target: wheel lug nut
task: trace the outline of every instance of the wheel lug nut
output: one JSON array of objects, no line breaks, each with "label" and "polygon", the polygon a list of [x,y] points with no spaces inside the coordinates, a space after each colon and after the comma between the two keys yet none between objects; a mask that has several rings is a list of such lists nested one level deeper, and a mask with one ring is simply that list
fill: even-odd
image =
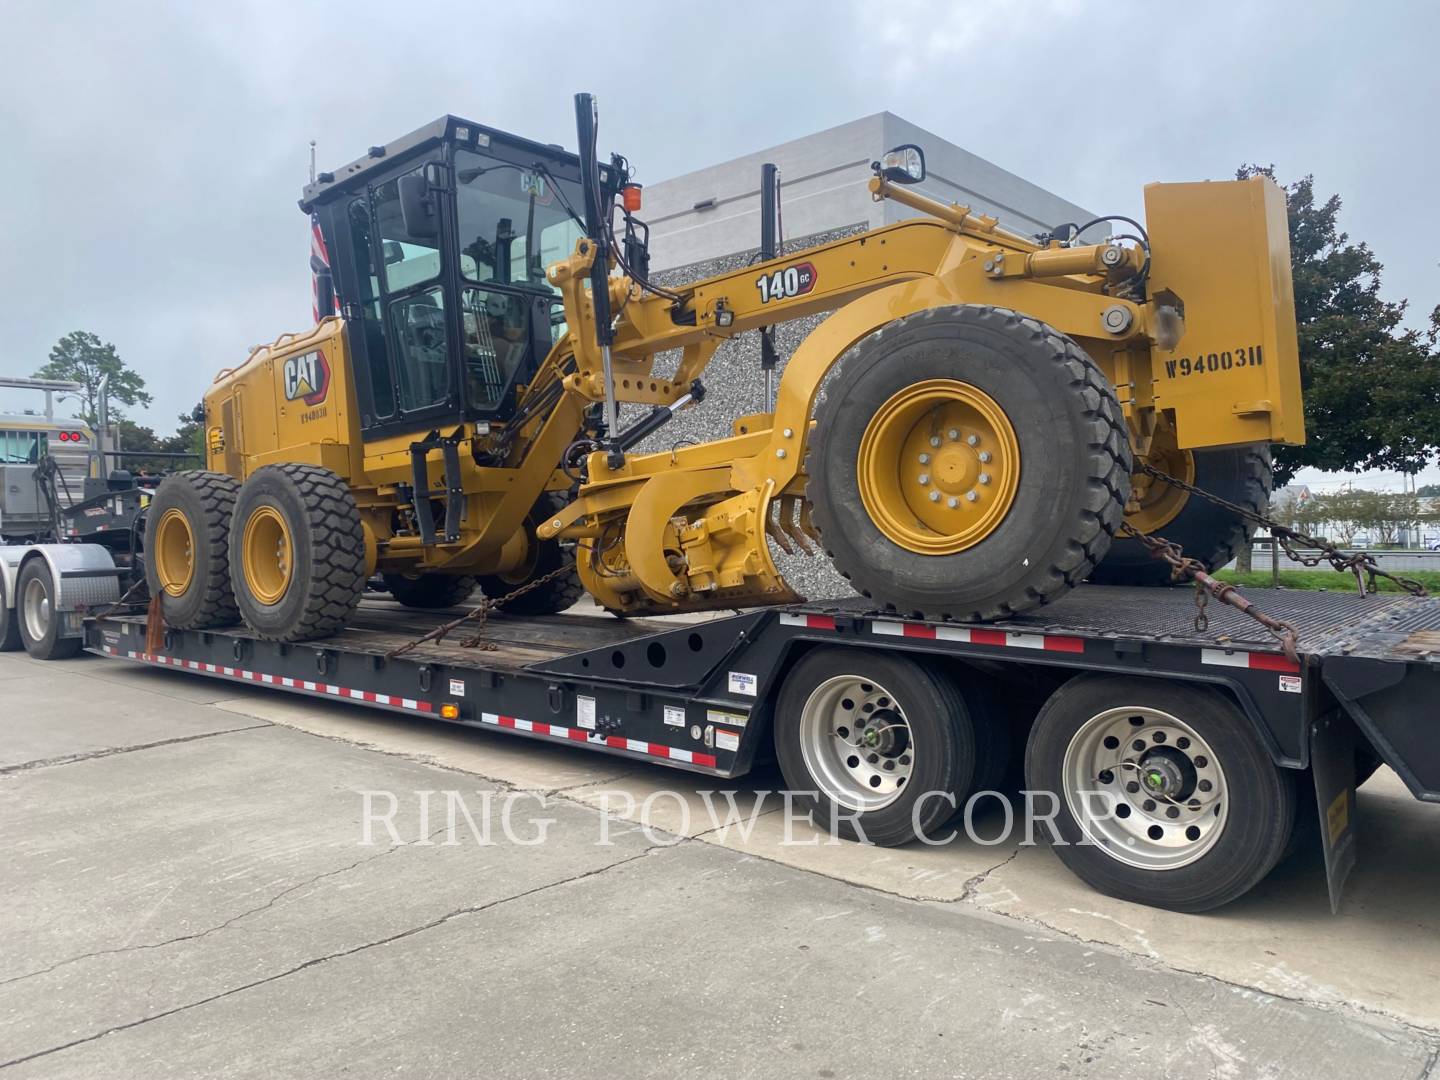
[{"label": "wheel lug nut", "polygon": [[929,453],[921,453],[918,459],[920,464],[925,465],[929,464],[931,459]]},{"label": "wheel lug nut", "polygon": [[982,463],[990,463],[992,456],[989,451],[981,451],[978,455],[979,461]]},{"label": "wheel lug nut", "polygon": [[950,497],[947,501],[948,508],[953,509],[957,508],[959,504],[958,498]]},{"label": "wheel lug nut", "polygon": [[967,501],[974,502],[978,499],[978,495],[976,491],[972,490],[966,494]]},{"label": "wheel lug nut", "polygon": [[929,497],[930,501],[934,502],[938,502],[940,498],[940,493],[934,490],[930,490]]},{"label": "wheel lug nut", "polygon": [[952,428],[947,431],[948,438],[953,441],[958,441],[960,434],[958,429]]},{"label": "wheel lug nut", "polygon": [[867,761],[872,764],[878,763],[878,755],[874,753],[867,754]]},{"label": "wheel lug nut", "polygon": [[929,474],[921,473],[918,478],[918,483],[922,486],[928,485],[930,479]]},{"label": "wheel lug nut", "polygon": [[929,440],[929,444],[933,447],[939,447],[941,444],[941,439],[937,436],[932,436]]},{"label": "wheel lug nut", "polygon": [[991,476],[987,473],[981,473],[978,478],[979,483],[983,485],[988,485],[991,481]]},{"label": "wheel lug nut", "polygon": [[971,446],[976,446],[979,442],[979,437],[971,433],[966,440],[967,444]]}]

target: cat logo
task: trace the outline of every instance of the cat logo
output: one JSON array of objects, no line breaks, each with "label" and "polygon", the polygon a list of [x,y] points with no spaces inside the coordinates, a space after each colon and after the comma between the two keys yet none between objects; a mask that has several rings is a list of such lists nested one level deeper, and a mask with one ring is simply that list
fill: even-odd
[{"label": "cat logo", "polygon": [[329,365],[323,353],[319,350],[286,359],[283,370],[284,394],[288,400],[302,400],[307,405],[317,405],[325,400],[330,379]]}]

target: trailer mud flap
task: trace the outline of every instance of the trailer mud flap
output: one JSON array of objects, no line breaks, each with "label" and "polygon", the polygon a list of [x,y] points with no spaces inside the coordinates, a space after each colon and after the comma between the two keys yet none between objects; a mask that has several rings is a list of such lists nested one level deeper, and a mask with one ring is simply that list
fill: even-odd
[{"label": "trailer mud flap", "polygon": [[1356,729],[1352,719],[1336,711],[1314,722],[1311,728],[1310,758],[1315,791],[1319,830],[1324,856],[1332,914],[1337,913],[1343,889],[1356,860],[1355,805],[1355,749]]}]

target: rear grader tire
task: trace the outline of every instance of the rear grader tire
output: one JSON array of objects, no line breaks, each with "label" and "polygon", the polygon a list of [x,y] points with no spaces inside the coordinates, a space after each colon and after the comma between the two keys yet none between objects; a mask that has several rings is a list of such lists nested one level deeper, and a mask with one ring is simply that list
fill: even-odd
[{"label": "rear grader tire", "polygon": [[823,546],[838,571],[876,605],[915,617],[985,620],[1004,617],[1050,602],[1087,577],[1104,555],[1123,515],[1130,488],[1131,448],[1114,390],[1102,372],[1076,343],[1045,324],[1007,309],[985,306],[960,306],[927,310],[899,320],[863,340],[842,364],[816,414],[817,428],[809,444],[807,494]]},{"label": "rear grader tire", "polygon": [[228,475],[201,470],[186,470],[163,479],[147,509],[144,547],[146,580],[151,595],[160,597],[165,624],[180,629],[206,629],[233,625],[240,620],[231,585],[229,562],[229,533],[240,482]]},{"label": "rear grader tire", "polygon": [[234,508],[234,524],[230,531],[230,574],[236,602],[244,621],[259,637],[281,641],[304,641],[332,635],[349,621],[361,597],[366,579],[365,543],[360,516],[353,496],[345,482],[331,470],[303,464],[266,465],[252,474],[241,489]]},{"label": "rear grader tire", "polygon": [[[558,540],[539,540],[534,529],[562,505],[553,496],[543,496],[526,519],[525,526],[531,542],[531,557],[525,564],[505,574],[479,576],[477,582],[486,598],[499,599],[535,580],[557,570],[570,558]],[[580,600],[586,593],[573,566],[570,571],[502,605],[500,610],[513,615],[543,615],[563,612]]]},{"label": "rear grader tire", "polygon": [[[1237,514],[1195,496],[1187,496],[1167,520],[1158,520],[1151,526],[1136,526],[1179,544],[1185,554],[1197,560],[1212,572],[1228,564],[1252,538],[1256,527]],[[1269,446],[1257,444],[1247,446],[1190,452],[1192,478],[1181,475],[1199,488],[1258,513],[1266,512],[1274,480]],[[1090,575],[1090,581],[1103,584],[1157,586],[1172,584],[1170,565],[1152,557],[1136,539],[1117,536],[1103,560]]]},{"label": "rear grader tire", "polygon": [[475,590],[476,582],[475,577],[432,573],[422,573],[414,576],[398,574],[382,574],[385,586],[394,600],[407,607],[428,610],[445,609],[463,604]]}]

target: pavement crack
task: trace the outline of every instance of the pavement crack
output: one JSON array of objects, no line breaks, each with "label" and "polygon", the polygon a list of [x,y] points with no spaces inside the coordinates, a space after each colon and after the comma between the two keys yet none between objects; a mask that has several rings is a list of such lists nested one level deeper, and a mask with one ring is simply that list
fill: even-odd
[{"label": "pavement crack", "polygon": [[115,747],[99,750],[36,760],[8,766],[0,767],[0,775],[5,775],[70,764],[190,742],[241,732],[275,726],[267,722],[220,730],[122,747]]},{"label": "pavement crack", "polygon": [[0,1063],[0,1069],[5,1069],[96,1041],[111,1035],[197,1008],[283,979],[316,966],[409,938],[468,915],[478,914],[506,904],[607,873],[675,845],[653,845],[634,854],[599,867],[480,904],[461,907],[423,923],[372,941],[310,959],[285,970],[197,1000],[51,1047]]},{"label": "pavement crack", "polygon": [[176,936],[159,941],[94,950],[58,961],[46,967],[0,980],[0,987],[45,975],[64,967],[97,957],[158,949],[180,943],[199,940],[224,930],[252,916],[272,908],[289,895],[329,878],[338,876],[404,848],[416,846],[428,846],[429,841],[447,830],[443,827],[427,835],[423,840],[394,845],[378,852],[370,854],[345,866],[322,872],[285,888],[264,902],[237,914],[216,925],[197,932]]},{"label": "pavement crack", "polygon": [[1007,866],[1018,857],[1024,845],[1018,845],[1015,849],[1004,859],[992,866],[972,876],[964,882],[961,894],[955,902],[960,903],[968,903],[973,901],[981,885],[993,874]]}]

